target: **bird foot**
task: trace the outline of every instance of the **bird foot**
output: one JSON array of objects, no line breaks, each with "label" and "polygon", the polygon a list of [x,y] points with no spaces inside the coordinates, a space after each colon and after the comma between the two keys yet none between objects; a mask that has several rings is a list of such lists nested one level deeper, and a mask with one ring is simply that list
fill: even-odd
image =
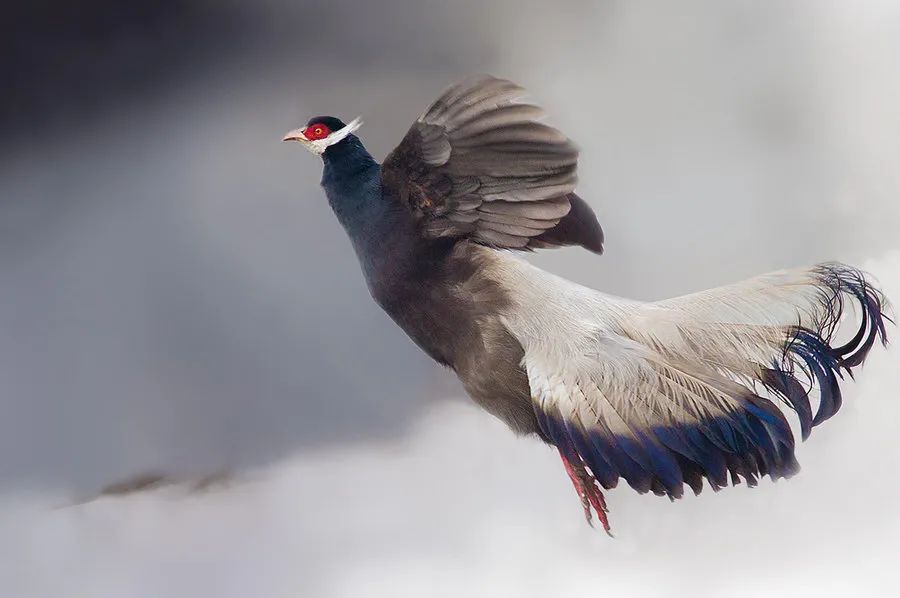
[{"label": "bird foot", "polygon": [[595,512],[605,532],[612,538],[607,514],[608,510],[604,497],[595,479],[580,460],[574,463],[568,460],[560,449],[560,455],[567,473],[570,478],[581,501],[586,521],[593,527],[593,513]]}]

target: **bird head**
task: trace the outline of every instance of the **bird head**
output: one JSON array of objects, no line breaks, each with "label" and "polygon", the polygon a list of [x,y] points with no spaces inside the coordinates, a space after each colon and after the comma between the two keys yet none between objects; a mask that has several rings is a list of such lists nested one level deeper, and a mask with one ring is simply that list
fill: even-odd
[{"label": "bird head", "polygon": [[320,155],[329,147],[342,141],[363,124],[359,116],[348,124],[335,117],[327,116],[318,116],[310,119],[306,126],[290,131],[284,136],[283,141],[296,141],[301,143],[312,153]]}]

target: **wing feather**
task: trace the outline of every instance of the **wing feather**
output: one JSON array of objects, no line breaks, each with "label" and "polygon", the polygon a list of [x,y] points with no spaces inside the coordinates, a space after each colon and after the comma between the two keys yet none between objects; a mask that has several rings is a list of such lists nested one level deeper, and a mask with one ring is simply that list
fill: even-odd
[{"label": "wing feather", "polygon": [[[539,122],[545,113],[539,107],[519,102],[525,91],[512,82],[484,75],[462,81],[445,91],[412,126],[400,144],[386,159],[382,167],[382,183],[388,193],[407,205],[422,222],[423,233],[436,237],[461,236],[492,246],[522,249],[577,244],[598,252],[602,249],[602,231],[592,211],[582,201],[565,226],[555,229],[571,210],[577,176],[578,150],[567,137],[553,127]],[[501,221],[481,217],[486,213],[510,215],[518,218]],[[573,226],[574,218],[588,223]]]}]

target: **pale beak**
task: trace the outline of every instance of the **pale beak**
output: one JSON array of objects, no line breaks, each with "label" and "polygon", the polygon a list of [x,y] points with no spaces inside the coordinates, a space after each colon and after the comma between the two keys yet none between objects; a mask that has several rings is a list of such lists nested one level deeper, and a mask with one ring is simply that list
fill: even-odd
[{"label": "pale beak", "polygon": [[283,138],[282,142],[295,141],[308,141],[306,137],[303,132],[304,130],[303,128],[299,128],[291,131],[286,134]]}]

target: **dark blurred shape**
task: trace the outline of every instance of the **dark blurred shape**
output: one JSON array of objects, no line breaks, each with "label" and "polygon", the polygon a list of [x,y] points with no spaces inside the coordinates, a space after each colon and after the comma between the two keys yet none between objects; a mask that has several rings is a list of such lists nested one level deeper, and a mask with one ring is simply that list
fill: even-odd
[{"label": "dark blurred shape", "polygon": [[212,3],[199,0],[174,0],[163,2],[140,0],[124,3],[111,0],[93,0],[71,3],[48,0],[17,2],[4,6],[0,30],[0,68],[5,76],[4,94],[0,94],[0,125],[5,135],[20,134],[59,124],[76,115],[90,114],[115,104],[123,96],[136,96],[172,84],[190,63],[203,59],[211,60],[218,53],[239,47],[234,37],[250,30],[237,27],[241,13],[228,3]]},{"label": "dark blurred shape", "polygon": [[126,495],[175,483],[171,478],[164,474],[154,472],[141,474],[125,480],[108,485],[100,490],[99,496],[105,496]]},{"label": "dark blurred shape", "polygon": [[180,486],[183,491],[188,494],[202,493],[226,487],[232,479],[232,474],[226,471],[219,471],[214,473],[194,478],[181,477],[159,472],[145,472],[108,485],[104,487],[94,495],[80,499],[65,506],[75,506],[85,504],[104,497],[122,497],[144,492],[154,491],[165,487]]}]

